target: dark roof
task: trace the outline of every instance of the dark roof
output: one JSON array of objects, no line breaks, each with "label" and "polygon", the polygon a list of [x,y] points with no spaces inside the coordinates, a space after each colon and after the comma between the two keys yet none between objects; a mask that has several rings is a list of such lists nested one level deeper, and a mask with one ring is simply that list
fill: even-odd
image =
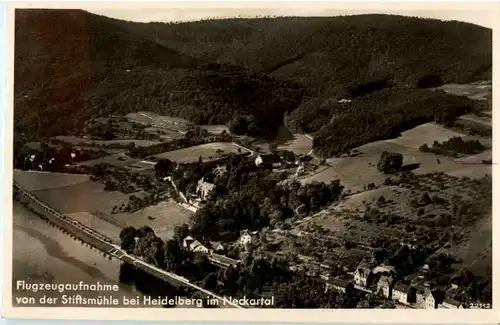
[{"label": "dark roof", "polygon": [[236,265],[240,263],[240,261],[230,258],[229,257],[213,253],[212,252],[211,257],[216,260],[217,260],[222,263],[232,265]]},{"label": "dark roof", "polygon": [[351,283],[351,281],[346,279],[339,278],[335,278],[326,282],[334,286],[339,287],[347,288]]},{"label": "dark roof", "polygon": [[445,303],[456,306],[458,307],[459,306],[463,304],[459,301],[452,299],[445,299],[444,302]]},{"label": "dark roof", "polygon": [[282,160],[280,156],[276,154],[260,154],[259,157],[261,157],[263,163],[277,163],[282,161]]},{"label": "dark roof", "polygon": [[382,284],[383,285],[385,284],[390,285],[392,284],[393,278],[391,277],[387,277],[389,276],[382,275],[379,280],[378,283]]},{"label": "dark roof", "polygon": [[396,291],[407,293],[409,292],[410,288],[410,286],[402,283],[400,283],[399,282],[395,284],[393,290]]},{"label": "dark roof", "polygon": [[371,271],[372,270],[363,267],[359,267],[356,271],[360,274],[361,277],[367,278],[369,275]]}]

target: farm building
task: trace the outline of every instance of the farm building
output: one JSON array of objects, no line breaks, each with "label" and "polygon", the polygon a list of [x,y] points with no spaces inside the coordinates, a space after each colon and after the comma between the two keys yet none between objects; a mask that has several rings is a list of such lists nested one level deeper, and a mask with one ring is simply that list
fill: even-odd
[{"label": "farm building", "polygon": [[219,242],[215,241],[210,241],[210,245],[212,250],[215,251],[222,251],[224,250],[224,246]]},{"label": "farm building", "polygon": [[193,252],[204,253],[208,253],[209,251],[209,249],[205,246],[201,244],[198,240],[194,240],[189,246],[189,250]]},{"label": "farm building", "polygon": [[282,165],[282,161],[280,156],[276,154],[261,154],[256,157],[255,161],[255,165],[258,166],[271,167],[276,168],[281,166]]},{"label": "farm building", "polygon": [[236,267],[241,261],[230,258],[226,256],[214,253],[213,253],[209,255],[209,259],[210,261],[215,263],[224,267],[228,267],[233,266],[231,267]]}]

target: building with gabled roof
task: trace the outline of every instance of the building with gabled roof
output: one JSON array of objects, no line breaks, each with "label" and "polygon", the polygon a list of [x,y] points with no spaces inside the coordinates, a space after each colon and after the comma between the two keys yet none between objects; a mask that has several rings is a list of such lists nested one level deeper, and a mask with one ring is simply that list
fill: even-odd
[{"label": "building with gabled roof", "polygon": [[362,267],[358,267],[355,272],[354,275],[354,282],[355,284],[363,287],[367,287],[370,285],[369,280],[371,280],[372,272],[369,268]]},{"label": "building with gabled roof", "polygon": [[382,294],[383,297],[390,299],[392,294],[392,287],[394,279],[391,276],[381,275],[377,283],[377,287],[376,291],[378,294]]},{"label": "building with gabled roof", "polygon": [[392,291],[392,300],[398,301],[400,303],[405,304],[409,304],[415,302],[415,293],[416,295],[415,289],[411,287],[412,286],[400,282],[396,282],[393,286]]},{"label": "building with gabled roof", "polygon": [[452,299],[444,299],[444,301],[440,304],[438,306],[439,309],[460,309],[464,308],[462,303],[459,301]]}]

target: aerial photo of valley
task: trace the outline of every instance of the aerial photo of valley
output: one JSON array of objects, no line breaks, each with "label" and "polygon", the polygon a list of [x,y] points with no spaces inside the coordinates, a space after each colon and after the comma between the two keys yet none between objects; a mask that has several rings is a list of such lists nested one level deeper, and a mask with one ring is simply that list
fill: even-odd
[{"label": "aerial photo of valley", "polygon": [[[299,15],[208,18],[174,21],[128,21],[97,11],[69,9],[16,9],[14,60],[13,235],[12,305],[19,307],[70,307],[389,309],[492,309],[492,28],[461,21],[378,13],[303,17]],[[46,290],[32,290],[34,285],[47,285]]]}]

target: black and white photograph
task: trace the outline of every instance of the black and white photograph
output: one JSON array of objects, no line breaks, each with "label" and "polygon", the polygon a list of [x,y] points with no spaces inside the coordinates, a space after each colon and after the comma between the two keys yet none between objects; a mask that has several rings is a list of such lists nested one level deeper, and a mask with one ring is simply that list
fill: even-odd
[{"label": "black and white photograph", "polygon": [[[82,2],[80,7],[29,6],[13,8],[11,97],[12,133],[9,161],[12,210],[5,210],[11,232],[9,285],[9,311],[43,307],[50,313],[59,307],[110,309],[189,309],[379,309],[392,310],[493,309],[493,134],[493,16],[491,9],[435,9],[428,4],[412,10],[410,6],[342,9],[303,2],[290,6],[249,4],[227,9],[223,3],[190,7],[145,6],[117,3],[102,7]],[[120,312],[109,310],[110,317],[120,317]]]}]

